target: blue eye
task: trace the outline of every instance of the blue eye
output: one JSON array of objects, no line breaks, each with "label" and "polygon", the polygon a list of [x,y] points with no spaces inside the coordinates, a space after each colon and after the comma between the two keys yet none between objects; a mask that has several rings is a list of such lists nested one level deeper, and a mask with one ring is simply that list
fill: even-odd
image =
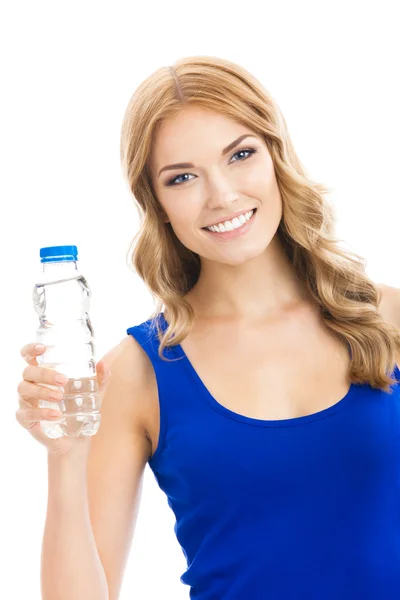
[{"label": "blue eye", "polygon": [[[253,148],[246,148],[241,150],[240,150],[233,154],[231,158],[231,159],[234,157],[243,153],[248,153],[246,154],[248,155],[243,158],[239,158],[239,160],[235,160],[232,162],[242,162],[242,161],[247,159],[251,155],[256,153],[258,151]],[[186,181],[189,181],[189,179],[184,180],[179,182],[178,180],[184,176],[193,175],[189,173],[184,173],[177,176],[170,180],[165,184],[168,186],[175,186],[180,185]]]},{"label": "blue eye", "polygon": [[[256,152],[255,150],[251,148],[246,148],[248,149],[243,149],[235,153],[232,157],[233,159],[233,157],[242,153],[249,153],[249,155],[254,154]],[[249,157],[247,156],[242,160],[244,160]],[[236,162],[238,161],[233,161]]]},{"label": "blue eye", "polygon": [[[177,180],[187,175],[192,175],[188,173],[184,173],[174,178],[167,183],[168,186],[179,185],[182,183],[186,182],[184,181],[178,182]],[[185,180],[188,181],[188,179]]]}]

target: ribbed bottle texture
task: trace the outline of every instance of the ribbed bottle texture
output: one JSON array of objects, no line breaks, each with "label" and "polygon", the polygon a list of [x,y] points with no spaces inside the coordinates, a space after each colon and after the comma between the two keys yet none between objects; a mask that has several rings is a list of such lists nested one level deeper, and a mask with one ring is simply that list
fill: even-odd
[{"label": "ribbed bottle texture", "polygon": [[91,293],[87,281],[78,268],[78,255],[76,246],[55,246],[40,249],[42,269],[40,280],[33,287],[33,305],[39,317],[39,325],[36,335],[36,342],[46,345],[46,352],[37,358],[41,366],[59,371],[68,377],[68,383],[61,387],[47,386],[64,391],[61,402],[39,401],[39,407],[59,409],[63,413],[59,420],[41,421],[41,427],[48,437],[57,438],[64,435],[75,437],[82,435],[92,436],[97,432],[100,424],[100,400],[96,370],[94,334],[89,315]]}]

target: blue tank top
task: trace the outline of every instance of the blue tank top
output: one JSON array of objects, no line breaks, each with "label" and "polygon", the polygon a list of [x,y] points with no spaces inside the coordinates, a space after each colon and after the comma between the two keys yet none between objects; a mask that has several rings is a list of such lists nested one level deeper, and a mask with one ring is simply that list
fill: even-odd
[{"label": "blue tank top", "polygon": [[[400,596],[400,384],[393,385],[390,392],[374,389],[368,384],[352,384],[347,394],[336,404],[313,414],[283,420],[263,420],[243,416],[221,405],[209,392],[179,345],[163,350],[166,358],[183,358],[172,363],[160,360],[154,318],[127,330],[141,345],[151,360],[157,380],[160,411],[160,431],[157,449],[148,463],[176,518],[174,530],[187,562],[187,568],[179,580],[190,587],[190,599],[207,600],[398,600]],[[162,312],[158,320],[162,329],[168,327]],[[393,375],[400,383],[400,371],[396,365]]]}]

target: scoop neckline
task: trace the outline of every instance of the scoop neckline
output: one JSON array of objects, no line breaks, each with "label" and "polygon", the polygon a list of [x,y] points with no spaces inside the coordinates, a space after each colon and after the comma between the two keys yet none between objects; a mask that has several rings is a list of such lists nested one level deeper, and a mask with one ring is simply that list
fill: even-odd
[{"label": "scoop neckline", "polygon": [[[197,386],[206,402],[215,410],[225,416],[234,420],[246,423],[250,425],[265,427],[286,427],[297,426],[328,417],[343,409],[346,405],[354,393],[357,384],[351,382],[347,393],[338,401],[332,405],[319,411],[306,415],[284,419],[260,419],[240,414],[226,407],[217,401],[208,389],[194,367],[180,344],[176,344],[170,348],[172,349],[178,357],[182,358],[188,372]],[[168,327],[168,323],[165,318],[164,313],[160,313],[164,326]]]}]

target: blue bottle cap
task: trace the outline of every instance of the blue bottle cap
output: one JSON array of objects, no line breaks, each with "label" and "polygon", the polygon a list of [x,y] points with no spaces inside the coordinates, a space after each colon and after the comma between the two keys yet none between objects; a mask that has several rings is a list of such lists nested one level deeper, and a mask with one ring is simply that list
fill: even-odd
[{"label": "blue bottle cap", "polygon": [[77,246],[73,245],[68,246],[57,246],[41,248],[40,251],[40,255],[41,263],[48,262],[55,262],[74,261],[78,261],[78,251]]}]

